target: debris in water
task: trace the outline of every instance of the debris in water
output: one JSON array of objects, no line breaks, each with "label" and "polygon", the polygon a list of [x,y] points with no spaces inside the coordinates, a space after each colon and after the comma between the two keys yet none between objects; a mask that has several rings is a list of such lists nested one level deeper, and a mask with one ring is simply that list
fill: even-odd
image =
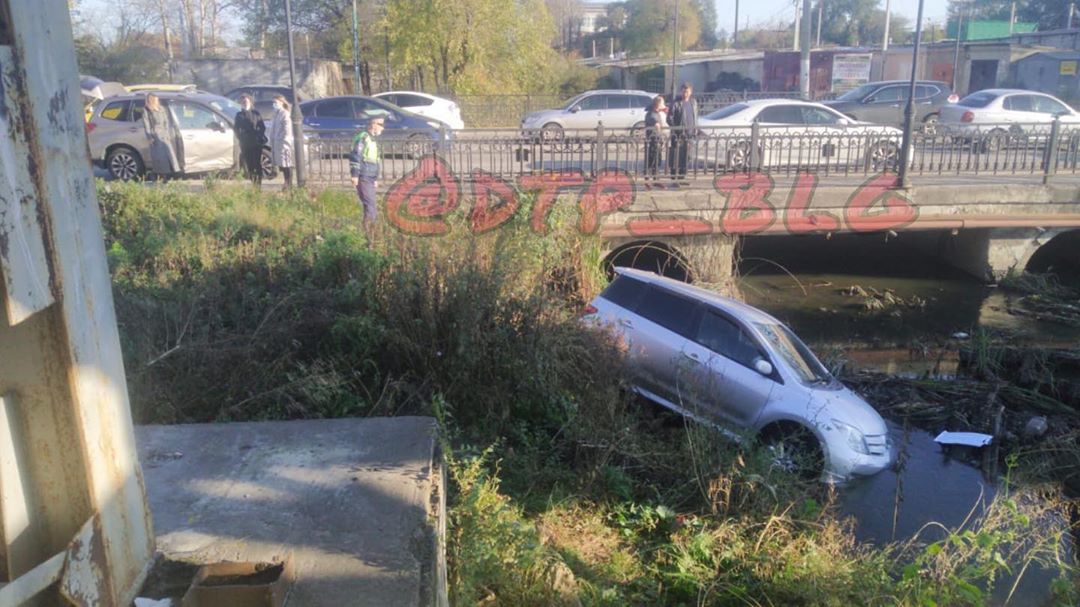
[{"label": "debris in water", "polygon": [[1028,420],[1024,427],[1023,434],[1024,438],[1030,440],[1041,438],[1049,429],[1048,423],[1046,417],[1042,416],[1035,416]]},{"label": "debris in water", "polygon": [[974,447],[982,447],[990,444],[994,438],[990,435],[972,432],[956,432],[942,431],[933,441],[945,445],[962,445]]},{"label": "debris in water", "polygon": [[966,340],[971,336],[965,332],[955,332],[950,336],[954,339],[961,340]]}]

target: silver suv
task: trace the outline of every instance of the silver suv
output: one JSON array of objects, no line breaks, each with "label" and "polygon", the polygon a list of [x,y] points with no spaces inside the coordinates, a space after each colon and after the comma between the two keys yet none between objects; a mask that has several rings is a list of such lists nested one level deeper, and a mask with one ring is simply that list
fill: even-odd
[{"label": "silver suv", "polygon": [[530,113],[522,119],[521,129],[528,132],[539,132],[543,140],[562,140],[565,130],[584,129],[595,129],[602,123],[605,129],[617,131],[639,131],[644,128],[646,108],[650,106],[655,95],[642,90],[597,90],[583,93],[571,99],[561,108],[546,110]]},{"label": "silver suv", "polygon": [[854,475],[871,475],[890,465],[893,456],[885,422],[870,405],[831,376],[805,344],[779,321],[754,307],[650,272],[618,267],[616,279],[590,304],[586,318],[619,332],[627,346],[634,391],[663,406],[700,421],[717,424],[735,436],[748,431],[770,445],[779,464],[827,480],[842,480]]},{"label": "silver suv", "polygon": [[[185,173],[190,174],[232,169],[238,166],[239,151],[232,128],[232,122],[240,107],[227,98],[207,93],[155,92],[176,118],[183,138]],[[91,158],[95,164],[104,167],[112,178],[126,180],[144,175],[149,154],[149,141],[146,137],[142,121],[145,92],[110,97],[96,103],[91,117],[86,126]],[[262,163],[264,176],[272,178],[275,172],[268,147],[263,150]]]}]

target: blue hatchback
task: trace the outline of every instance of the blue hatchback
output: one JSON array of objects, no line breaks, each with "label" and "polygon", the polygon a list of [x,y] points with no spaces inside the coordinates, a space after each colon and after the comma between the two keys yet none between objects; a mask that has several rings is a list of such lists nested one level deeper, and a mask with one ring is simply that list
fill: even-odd
[{"label": "blue hatchback", "polygon": [[310,136],[339,138],[352,135],[367,128],[368,112],[384,112],[384,131],[379,140],[405,142],[408,147],[426,147],[452,138],[453,130],[439,121],[414,114],[383,100],[361,96],[339,96],[306,101],[300,105],[305,130]]}]

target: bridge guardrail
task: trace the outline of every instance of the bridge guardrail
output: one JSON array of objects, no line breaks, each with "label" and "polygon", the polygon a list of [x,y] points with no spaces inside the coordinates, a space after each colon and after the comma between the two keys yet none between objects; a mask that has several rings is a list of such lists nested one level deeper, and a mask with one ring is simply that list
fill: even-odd
[{"label": "bridge guardrail", "polygon": [[[467,180],[478,174],[512,180],[529,175],[571,171],[590,176],[604,170],[619,170],[634,178],[669,177],[685,157],[685,180],[711,179],[722,175],[759,171],[782,176],[811,171],[822,175],[863,176],[898,170],[902,133],[891,127],[864,125],[830,125],[812,129],[755,124],[751,126],[701,128],[690,134],[673,128],[657,144],[660,153],[654,174],[649,158],[654,143],[642,133],[625,129],[569,129],[556,133],[524,132],[519,129],[470,129],[439,139],[414,134],[412,139],[382,139],[382,181],[397,181],[416,168],[424,157],[436,152],[459,178]],[[1057,174],[1080,172],[1080,125],[1048,124],[988,124],[930,133],[914,133],[908,175],[1031,175],[1048,180]],[[353,135],[333,132],[308,132],[308,179],[319,184],[349,184],[348,156]]]}]

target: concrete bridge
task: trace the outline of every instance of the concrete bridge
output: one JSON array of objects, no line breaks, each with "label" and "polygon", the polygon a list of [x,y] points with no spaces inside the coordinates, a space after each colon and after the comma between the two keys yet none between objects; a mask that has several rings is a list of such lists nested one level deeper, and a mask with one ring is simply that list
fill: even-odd
[{"label": "concrete bridge", "polygon": [[[692,274],[692,278],[719,284],[729,279],[739,238],[746,236],[806,237],[808,247],[818,238],[847,233],[876,233],[888,240],[934,254],[946,263],[982,280],[995,281],[1012,269],[1024,270],[1038,251],[1059,236],[1080,232],[1080,180],[1058,180],[1048,185],[1036,178],[998,177],[957,177],[921,178],[909,189],[893,189],[875,177],[862,181],[806,177],[772,179],[766,176],[713,184],[701,184],[677,190],[636,188],[631,202],[604,217],[600,230],[606,244],[608,261]],[[1071,251],[1076,264],[1080,264],[1080,247]]]}]

